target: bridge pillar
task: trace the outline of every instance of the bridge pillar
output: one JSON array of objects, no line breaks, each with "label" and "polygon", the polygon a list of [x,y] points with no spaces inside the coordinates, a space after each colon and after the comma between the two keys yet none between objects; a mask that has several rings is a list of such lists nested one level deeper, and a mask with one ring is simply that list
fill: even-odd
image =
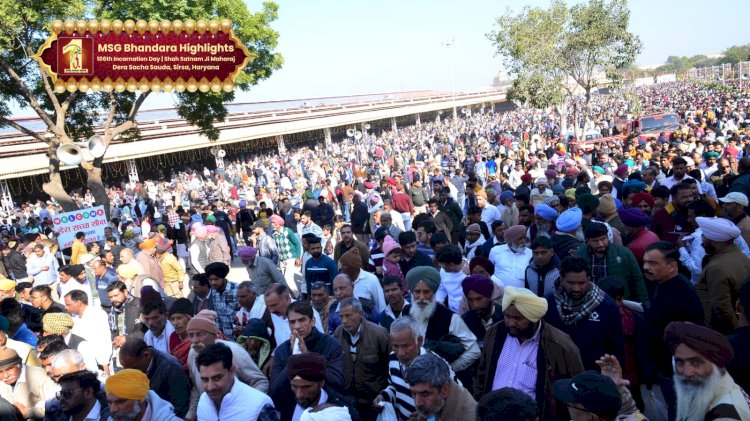
[{"label": "bridge pillar", "polygon": [[418,113],[417,112],[415,120],[415,124],[418,126],[420,126],[421,123],[420,118],[420,114]]},{"label": "bridge pillar", "polygon": [[7,180],[0,180],[0,203],[3,210],[8,214],[13,213],[15,209],[12,197]]},{"label": "bridge pillar", "polygon": [[131,160],[126,161],[126,163],[128,171],[129,181],[132,183],[136,183],[140,181],[139,178],[138,172],[137,165],[134,159],[129,159]]},{"label": "bridge pillar", "polygon": [[392,130],[395,134],[397,131],[398,130],[396,117],[391,117],[391,122]]},{"label": "bridge pillar", "polygon": [[331,132],[330,128],[324,128],[324,143],[326,148],[329,149],[331,148],[332,144]]}]

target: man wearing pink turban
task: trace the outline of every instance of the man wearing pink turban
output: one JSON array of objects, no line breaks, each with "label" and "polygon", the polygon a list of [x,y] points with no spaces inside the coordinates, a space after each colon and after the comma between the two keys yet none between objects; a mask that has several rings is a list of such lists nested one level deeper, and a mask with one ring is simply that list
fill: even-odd
[{"label": "man wearing pink turban", "polygon": [[205,273],[205,267],[210,263],[209,250],[207,239],[208,232],[206,226],[196,224],[191,228],[193,239],[189,248],[190,262],[194,273]]},{"label": "man wearing pink turban", "polygon": [[279,255],[279,261],[286,283],[293,295],[299,296],[299,289],[295,278],[299,278],[300,284],[302,280],[301,275],[296,268],[300,263],[301,252],[301,244],[295,233],[285,226],[284,219],[278,215],[272,215],[269,219],[272,229],[272,237],[276,243]]}]

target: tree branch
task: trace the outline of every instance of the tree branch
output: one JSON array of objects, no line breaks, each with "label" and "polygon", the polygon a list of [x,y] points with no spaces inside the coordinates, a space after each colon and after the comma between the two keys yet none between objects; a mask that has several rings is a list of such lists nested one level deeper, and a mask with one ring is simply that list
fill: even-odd
[{"label": "tree branch", "polygon": [[109,129],[113,121],[115,115],[116,109],[116,100],[115,96],[111,91],[108,95],[110,100],[110,105],[107,118],[103,127],[105,132]]},{"label": "tree branch", "polygon": [[0,117],[0,126],[5,125],[9,126],[17,130],[42,142],[46,142],[48,141],[36,132],[25,127],[12,120],[10,120],[4,117]]},{"label": "tree branch", "polygon": [[70,94],[60,106],[61,111],[57,115],[57,127],[64,127],[65,119],[68,110],[71,103],[77,96],[78,92],[74,92]]},{"label": "tree branch", "polygon": [[[61,111],[61,107],[56,94],[54,90],[49,83],[48,75],[44,71],[40,65],[39,70],[40,76],[42,80],[45,91],[49,97],[52,104],[57,114],[65,114],[60,112]],[[28,42],[24,47],[26,53],[28,57],[34,57],[34,52],[30,48]],[[63,130],[63,125],[59,125],[60,129]],[[63,133],[58,133],[56,134],[60,135]],[[64,116],[63,119],[64,122]]]},{"label": "tree branch", "polygon": [[140,95],[134,103],[128,115],[128,120],[134,121],[137,114],[141,106],[145,100],[149,95],[152,91],[148,91],[140,94]]},{"label": "tree branch", "polygon": [[54,123],[48,114],[43,110],[36,97],[29,89],[28,87],[22,79],[1,56],[0,59],[0,67],[7,72],[11,79],[17,86],[29,103],[31,107],[48,126],[51,130],[56,128]]}]

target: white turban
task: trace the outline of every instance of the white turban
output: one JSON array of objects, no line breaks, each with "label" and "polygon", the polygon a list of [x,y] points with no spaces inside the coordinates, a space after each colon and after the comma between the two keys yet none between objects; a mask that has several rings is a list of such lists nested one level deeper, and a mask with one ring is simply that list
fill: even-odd
[{"label": "white turban", "polygon": [[741,231],[734,223],[727,219],[714,217],[711,218],[707,217],[697,217],[696,220],[702,231],[703,236],[714,241],[731,241],[741,235]]},{"label": "white turban", "polygon": [[548,303],[546,299],[537,296],[528,289],[510,286],[506,286],[504,292],[502,303],[502,308],[504,312],[511,304],[515,306],[524,317],[534,324],[546,314],[548,307]]},{"label": "white turban", "polygon": [[309,408],[302,413],[300,417],[300,421],[329,421],[333,420],[340,421],[351,421],[351,417],[347,408],[345,407],[331,406],[313,413]]}]

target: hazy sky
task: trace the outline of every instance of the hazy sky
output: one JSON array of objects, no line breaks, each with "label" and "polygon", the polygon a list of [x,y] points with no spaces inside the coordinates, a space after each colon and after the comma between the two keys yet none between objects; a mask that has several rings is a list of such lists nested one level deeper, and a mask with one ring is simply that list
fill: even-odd
[{"label": "hazy sky", "polygon": [[[447,49],[441,44],[445,41],[454,40],[452,58],[455,90],[469,90],[489,86],[501,65],[486,34],[492,30],[496,17],[505,12],[507,6],[517,13],[524,5],[546,6],[550,1],[428,0],[279,0],[279,19],[272,25],[280,34],[278,49],[286,59],[283,68],[248,92],[237,94],[237,101],[245,102],[426,89],[451,90]],[[636,63],[640,65],[655,65],[663,62],[668,55],[685,55],[717,53],[732,45],[750,43],[750,36],[746,30],[746,16],[750,15],[750,0],[723,0],[717,9],[703,1],[691,0],[631,0],[631,30],[640,36],[645,46]],[[144,109],[167,107],[172,105],[171,95],[152,95],[144,105]],[[259,10],[260,0],[245,0],[251,10]],[[16,116],[29,114],[21,111]]]}]

